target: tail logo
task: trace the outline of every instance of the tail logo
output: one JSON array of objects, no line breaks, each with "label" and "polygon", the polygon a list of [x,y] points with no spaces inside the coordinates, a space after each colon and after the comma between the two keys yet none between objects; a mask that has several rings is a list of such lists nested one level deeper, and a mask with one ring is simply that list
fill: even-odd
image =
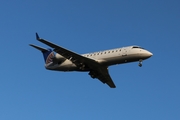
[{"label": "tail logo", "polygon": [[51,52],[48,56],[46,60],[46,64],[52,63],[53,62],[54,52]]}]

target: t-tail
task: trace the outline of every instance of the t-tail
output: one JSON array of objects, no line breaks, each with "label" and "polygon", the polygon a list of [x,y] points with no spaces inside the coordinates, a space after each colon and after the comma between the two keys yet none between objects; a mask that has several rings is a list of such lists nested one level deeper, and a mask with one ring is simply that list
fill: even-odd
[{"label": "t-tail", "polygon": [[41,47],[31,44],[29,45],[37,49],[38,50],[39,50],[43,53],[44,61],[45,59],[45,64],[48,65],[51,63],[53,63],[53,58],[55,57],[54,52],[50,49],[45,49]]}]

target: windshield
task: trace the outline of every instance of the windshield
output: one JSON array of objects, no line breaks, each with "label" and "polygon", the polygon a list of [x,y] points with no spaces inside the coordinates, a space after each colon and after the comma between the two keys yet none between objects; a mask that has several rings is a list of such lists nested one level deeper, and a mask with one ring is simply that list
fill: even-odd
[{"label": "windshield", "polygon": [[133,46],[132,49],[136,48],[145,49],[139,46]]}]

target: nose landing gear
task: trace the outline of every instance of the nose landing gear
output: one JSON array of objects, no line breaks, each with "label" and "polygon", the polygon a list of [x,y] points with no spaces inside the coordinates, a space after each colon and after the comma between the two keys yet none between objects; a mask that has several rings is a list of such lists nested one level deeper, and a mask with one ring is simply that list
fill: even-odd
[{"label": "nose landing gear", "polygon": [[142,61],[144,60],[140,59],[139,62],[138,66],[141,67],[142,67]]}]

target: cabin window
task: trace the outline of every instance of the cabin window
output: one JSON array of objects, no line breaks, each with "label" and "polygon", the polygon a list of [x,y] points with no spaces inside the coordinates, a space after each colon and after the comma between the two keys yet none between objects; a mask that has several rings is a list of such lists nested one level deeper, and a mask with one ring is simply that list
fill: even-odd
[{"label": "cabin window", "polygon": [[114,52],[113,50],[112,53]]},{"label": "cabin window", "polygon": [[103,53],[106,54],[106,52]]}]

